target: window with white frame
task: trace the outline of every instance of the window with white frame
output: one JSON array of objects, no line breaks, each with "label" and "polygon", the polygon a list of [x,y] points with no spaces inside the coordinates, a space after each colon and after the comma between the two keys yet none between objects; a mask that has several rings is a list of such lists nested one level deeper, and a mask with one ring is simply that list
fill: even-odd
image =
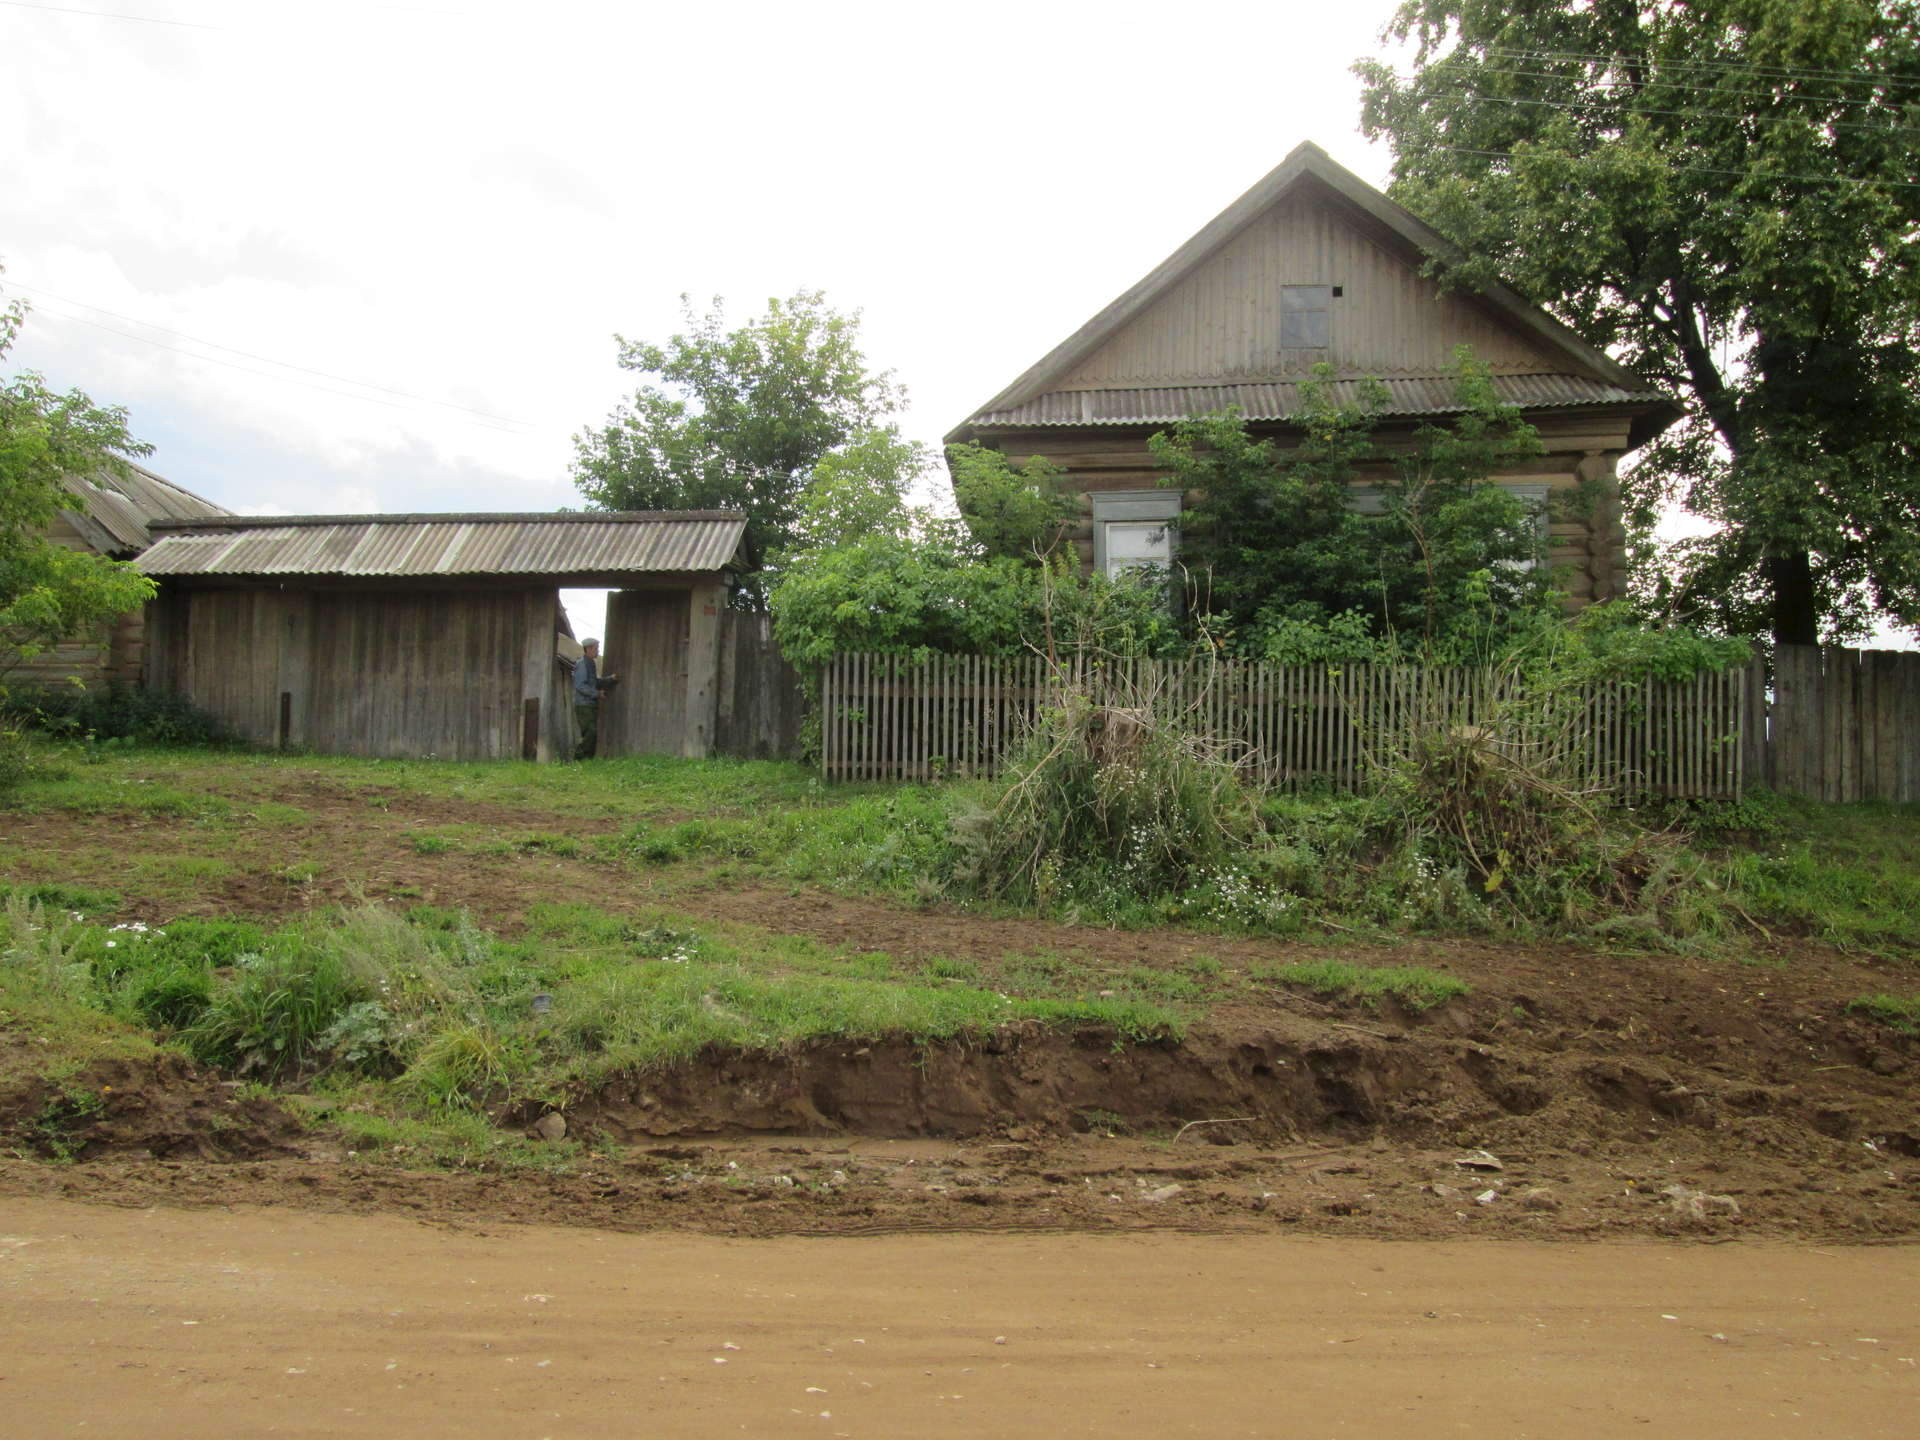
[{"label": "window with white frame", "polygon": [[1172,490],[1092,492],[1095,570],[1115,580],[1131,571],[1169,568],[1177,555],[1181,492]]}]

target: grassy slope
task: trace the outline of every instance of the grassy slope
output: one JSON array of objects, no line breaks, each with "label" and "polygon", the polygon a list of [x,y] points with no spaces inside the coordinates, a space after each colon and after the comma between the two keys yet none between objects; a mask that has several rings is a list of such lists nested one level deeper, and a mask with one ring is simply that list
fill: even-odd
[{"label": "grassy slope", "polygon": [[[1384,973],[1335,961],[1248,973],[1197,956],[1183,966],[1115,969],[1048,952],[1006,954],[986,973],[973,959],[904,960],[744,925],[694,921],[671,904],[676,884],[709,883],[716,869],[792,887],[875,893],[908,903],[930,895],[951,808],[972,798],[966,790],[823,788],[803,768],[782,764],[634,759],[583,766],[482,765],[128,750],[27,784],[0,815],[100,817],[95,844],[51,856],[20,826],[0,829],[0,885],[15,885],[9,963],[0,974],[0,1029],[26,1042],[7,1063],[67,1074],[99,1055],[137,1056],[169,1042],[251,1075],[267,1074],[258,1039],[283,1022],[255,1015],[331,966],[332,999],[315,1002],[294,1055],[270,1055],[291,1082],[348,1093],[363,1141],[409,1134],[428,1151],[466,1157],[489,1138],[466,1107],[474,1095],[559,1097],[610,1072],[670,1059],[707,1045],[780,1045],[822,1034],[953,1035],[1013,1020],[1106,1024],[1136,1036],[1175,1030],[1213,1004],[1243,1001],[1272,984],[1350,996],[1393,995],[1418,1008],[1459,992],[1459,982],[1431,972]],[[107,965],[109,926],[122,914],[189,911],[208,887],[251,874],[305,895],[319,878],[352,873],[358,857],[302,841],[320,811],[357,820],[421,857],[558,857],[595,866],[609,889],[643,883],[660,904],[638,917],[585,902],[536,898],[522,906],[506,939],[424,906],[397,929],[362,909],[258,932],[278,987],[226,955],[210,965],[121,931]],[[1762,926],[1880,951],[1920,947],[1920,812],[1769,801],[1736,818],[1753,832],[1711,860],[1738,903]],[[148,993],[163,980],[205,995],[196,1025],[169,1024]],[[1894,1024],[1910,1024],[1910,997],[1894,993],[1862,1007]],[[354,1034],[326,1034],[355,1003],[383,1007]],[[395,883],[384,898],[405,909],[416,897]],[[1223,915],[1221,929],[1247,929],[1240,915]],[[146,969],[121,962],[151,950]]]}]

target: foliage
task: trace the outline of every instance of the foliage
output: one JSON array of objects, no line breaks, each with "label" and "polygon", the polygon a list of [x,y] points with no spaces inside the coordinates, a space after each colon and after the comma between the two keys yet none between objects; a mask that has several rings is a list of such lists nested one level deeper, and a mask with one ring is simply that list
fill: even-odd
[{"label": "foliage", "polygon": [[989,807],[956,823],[959,883],[983,896],[1051,904],[1075,889],[1100,888],[1137,900],[1177,895],[1244,851],[1261,831],[1258,813],[1230,752],[1194,731],[1187,717],[1153,693],[1138,694],[1128,706],[1096,706],[1084,692],[1068,687],[1057,702],[1044,705]]},{"label": "foliage", "polygon": [[1063,527],[1075,513],[1075,501],[1065,488],[1066,470],[1041,456],[1032,457],[1016,469],[1002,452],[973,444],[948,446],[947,455],[956,503],[972,538],[985,556],[1039,563],[1058,549]]},{"label": "foliage", "polygon": [[21,785],[33,773],[33,758],[26,736],[21,728],[10,719],[0,713],[0,797],[4,797]]},{"label": "foliage", "polygon": [[104,692],[71,686],[8,696],[7,710],[31,727],[58,737],[129,741],[145,745],[192,746],[226,743],[233,738],[218,718],[179,695],[113,683]]},{"label": "foliage", "polygon": [[[20,372],[0,382],[0,682],[13,669],[67,637],[88,632],[141,605],[153,592],[153,584],[129,565],[54,545],[45,534],[62,509],[79,509],[82,502],[65,487],[69,477],[124,473],[125,457],[143,455],[152,448],[130,438],[123,408],[99,406],[77,389],[62,395],[49,390],[38,373]],[[16,300],[0,308],[0,362],[9,354],[26,319],[26,304]]]},{"label": "foliage", "polygon": [[[839,479],[857,474],[863,484],[898,499],[921,464],[919,448],[902,443],[886,420],[905,400],[890,372],[872,373],[858,343],[859,316],[833,311],[820,292],[803,290],[786,300],[770,300],[765,314],[729,331],[719,302],[702,318],[683,295],[687,329],[661,345],[618,339],[620,367],[650,378],[599,427],[577,433],[572,471],[577,487],[593,505],[621,510],[728,509],[743,511],[754,565],[799,543],[802,493],[822,460],[840,451]],[[745,593],[761,600],[762,581],[749,576]]]},{"label": "foliage", "polygon": [[[1193,496],[1181,546],[1194,590],[1193,608],[1232,631],[1242,652],[1269,660],[1380,660],[1416,656],[1445,664],[1494,652],[1532,618],[1556,609],[1531,507],[1488,478],[1538,453],[1538,437],[1515,408],[1498,402],[1486,373],[1462,350],[1457,386],[1462,413],[1447,425],[1422,424],[1404,445],[1384,448],[1374,430],[1385,394],[1376,384],[1358,405],[1342,406],[1331,400],[1326,365],[1303,387],[1302,438],[1292,449],[1254,438],[1235,414],[1185,421],[1151,441],[1154,458],[1175,484]],[[1370,513],[1353,505],[1354,483],[1377,478],[1378,509]]]},{"label": "foliage", "polygon": [[1568,4],[1554,0],[1407,0],[1389,31],[1414,47],[1411,74],[1366,61],[1363,130],[1395,147],[1394,195],[1459,246],[1452,274],[1463,283],[1503,278],[1544,302],[1584,337],[1687,401],[1687,415],[1625,477],[1630,517],[1645,537],[1662,504],[1676,499],[1720,528],[1669,553],[1669,610],[1739,634],[1771,629],[1776,642],[1807,644],[1862,636],[1875,608],[1920,627],[1920,495],[1914,481],[1920,424],[1920,194],[1911,165],[1913,107],[1920,102],[1920,6],[1907,0],[1702,0],[1698,4]]}]

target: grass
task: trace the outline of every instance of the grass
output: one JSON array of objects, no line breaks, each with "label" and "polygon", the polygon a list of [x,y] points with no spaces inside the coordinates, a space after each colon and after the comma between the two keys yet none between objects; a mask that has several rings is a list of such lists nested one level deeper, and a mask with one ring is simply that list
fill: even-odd
[{"label": "grass", "polygon": [[1461,979],[1421,967],[1366,967],[1331,959],[1258,967],[1254,972],[1258,978],[1344,999],[1355,999],[1371,1003],[1388,996],[1415,1010],[1426,1010],[1469,992],[1470,987]]},{"label": "grass", "polygon": [[232,1075],[283,1085],[350,1085],[369,1145],[380,1130],[469,1164],[480,1153],[470,1117],[424,1139],[443,1116],[467,1117],[526,1098],[558,1103],[617,1077],[683,1061],[709,1048],[776,1051],[821,1039],[942,1041],[979,1036],[1019,1023],[1109,1029],[1127,1043],[1180,1035],[1187,1013],[1136,985],[1123,994],[1014,994],[950,977],[936,983],[893,957],[740,927],[719,933],[667,912],[627,918],[575,901],[531,906],[524,935],[512,940],[484,931],[463,914],[423,906],[405,914],[370,903],[271,929],[242,922],[182,920],[163,928],[95,922],[16,895],[10,898],[0,1008],[6,1024],[49,1033],[47,1057],[78,1061],[112,1050],[144,1054],[167,1042]]},{"label": "grass", "polygon": [[1880,993],[1862,997],[1850,1002],[1848,1009],[1853,1012],[1865,1014],[1881,1021],[1905,1035],[1920,1036],[1920,992],[1907,995]]}]

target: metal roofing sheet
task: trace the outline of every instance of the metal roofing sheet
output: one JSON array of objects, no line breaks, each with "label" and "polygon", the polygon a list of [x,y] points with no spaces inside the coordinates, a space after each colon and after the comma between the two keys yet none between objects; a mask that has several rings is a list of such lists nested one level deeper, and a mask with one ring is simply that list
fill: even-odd
[{"label": "metal roofing sheet", "polygon": [[304,517],[234,519],[166,525],[137,564],[149,575],[401,577],[675,573],[714,572],[729,566],[743,543],[745,518],[725,512],[686,512],[682,514],[603,514]]},{"label": "metal roofing sheet", "polygon": [[228,511],[134,464],[123,475],[99,474],[89,477],[69,476],[65,486],[86,506],[75,521],[94,548],[109,554],[137,552],[150,544],[149,521],[226,516]]},{"label": "metal roofing sheet", "polygon": [[[1004,427],[1166,423],[1235,407],[1249,420],[1283,420],[1303,412],[1300,382],[1263,382],[1188,386],[1161,386],[1051,392],[1013,407],[980,413],[972,423],[978,427]],[[1659,392],[1629,390],[1583,376],[1560,374],[1522,374],[1491,376],[1493,390],[1500,401],[1526,407],[1579,406],[1663,400]],[[1456,376],[1388,377],[1377,382],[1387,392],[1383,414],[1408,416],[1460,411]],[[1342,379],[1325,382],[1326,396],[1338,406],[1360,405],[1370,381]]]}]

